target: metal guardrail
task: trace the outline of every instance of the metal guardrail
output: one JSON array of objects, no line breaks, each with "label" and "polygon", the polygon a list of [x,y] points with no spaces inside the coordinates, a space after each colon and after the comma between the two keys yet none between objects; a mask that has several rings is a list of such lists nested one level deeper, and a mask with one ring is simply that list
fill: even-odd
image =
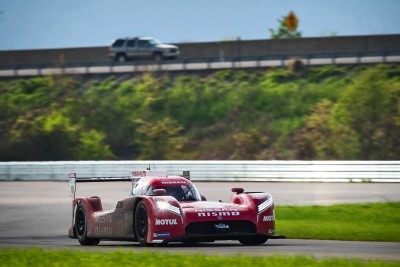
[{"label": "metal guardrail", "polygon": [[124,73],[164,71],[179,71],[202,70],[227,69],[252,68],[273,67],[283,67],[288,65],[293,58],[301,59],[305,65],[309,66],[318,65],[341,64],[355,64],[388,63],[400,62],[400,50],[399,52],[381,53],[383,52],[367,53],[335,54],[318,54],[296,55],[268,56],[232,58],[224,58],[190,59],[158,62],[146,61],[136,61],[125,63],[118,63],[110,61],[104,62],[87,62],[68,64],[64,64],[61,66],[53,66],[49,64],[29,65],[0,66],[0,77],[18,77],[67,74],[68,75],[103,74]]},{"label": "metal guardrail", "polygon": [[54,162],[0,162],[0,180],[66,180],[69,172],[75,172],[82,177],[121,176],[127,176],[133,170],[144,170],[149,167],[153,170],[166,170],[169,175],[181,175],[183,170],[190,170],[192,181],[246,181],[275,182],[400,182],[400,161],[56,161]]}]

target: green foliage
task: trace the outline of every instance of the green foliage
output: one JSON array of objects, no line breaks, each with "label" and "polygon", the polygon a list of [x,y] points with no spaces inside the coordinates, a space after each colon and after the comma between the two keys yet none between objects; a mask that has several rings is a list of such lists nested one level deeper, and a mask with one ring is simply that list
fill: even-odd
[{"label": "green foliage", "polygon": [[270,267],[278,266],[287,267],[299,267],[303,266],[316,267],[321,266],[354,267],[397,266],[398,262],[378,260],[348,259],[342,258],[335,258],[319,259],[309,256],[293,255],[295,256],[279,255],[275,255],[259,257],[242,255],[224,255],[182,254],[163,253],[150,251],[136,252],[131,249],[122,249],[115,251],[65,250],[53,250],[34,248],[29,248],[19,249],[9,248],[0,250],[0,266],[30,267],[43,266],[55,266],[62,267],[66,266],[107,267],[111,267],[128,266],[133,265],[138,267],[159,266],[190,266],[194,267],[201,266],[219,266],[223,267],[228,266],[249,266],[253,267],[257,266]]},{"label": "green foliage", "polygon": [[156,160],[165,159],[174,159],[182,149],[185,142],[185,138],[178,135],[182,131],[182,127],[175,121],[168,117],[161,120],[154,122],[149,122],[139,119],[134,122],[139,125],[137,132],[142,135],[138,142],[141,146],[141,152],[140,159],[152,159]]},{"label": "green foliage", "polygon": [[[360,74],[351,85],[349,85],[340,97],[334,111],[334,119],[340,124],[353,130],[358,138],[360,145],[359,159],[380,159],[383,157],[387,158],[398,159],[399,144],[397,136],[400,134],[400,130],[396,124],[396,116],[398,116],[400,99],[399,89],[400,83],[388,80],[387,75],[380,66],[369,69]],[[394,145],[394,150],[388,147]]]},{"label": "green foliage", "polygon": [[311,110],[311,114],[306,119],[304,127],[296,134],[295,138],[297,158],[312,159],[316,158],[324,160],[329,160],[334,159],[338,160],[343,159],[355,159],[359,151],[359,143],[353,130],[348,127],[340,125],[334,125],[331,120],[333,105],[331,101],[325,99],[320,102]]},{"label": "green foliage", "polygon": [[69,118],[53,110],[50,114],[39,115],[27,114],[17,118],[10,132],[9,145],[11,149],[9,151],[11,159],[22,160],[28,160],[33,157],[37,160],[63,160],[74,157],[74,149],[79,142],[79,133],[76,128],[70,122]]},{"label": "green foliage", "polygon": [[351,240],[366,241],[389,241],[400,242],[400,229],[398,225],[400,218],[398,211],[400,208],[400,203],[395,203],[382,203],[352,204],[325,206],[277,206],[275,210],[277,221],[276,225],[277,231],[284,234],[289,238],[314,239]]},{"label": "green foliage", "polygon": [[0,82],[0,160],[52,160],[107,159],[320,159],[398,159],[400,155],[400,89],[400,66],[387,64],[375,66],[333,66],[309,67],[296,72],[281,68],[264,70],[221,70],[207,75],[183,74],[169,74],[155,75],[147,73],[129,79],[113,76],[103,79],[90,79],[79,82],[71,77],[62,76],[40,77]]},{"label": "green foliage", "polygon": [[102,133],[95,130],[89,130],[91,131],[81,133],[80,140],[80,145],[76,151],[79,160],[96,160],[113,159],[114,156],[108,145],[104,143],[105,135]]},{"label": "green foliage", "polygon": [[383,65],[363,70],[355,75],[353,82],[349,83],[339,95],[335,103],[323,100],[311,110],[311,114],[306,119],[304,127],[297,133],[295,138],[297,157],[307,159],[357,159],[368,160],[399,159],[400,145],[398,138],[400,131],[397,121],[399,111],[400,96],[399,92],[400,83],[395,79],[388,79],[386,68]]},{"label": "green foliage", "polygon": [[301,31],[300,33],[297,29],[293,31],[290,31],[288,27],[286,25],[284,21],[285,18],[281,18],[283,19],[278,19],[279,26],[278,29],[274,30],[275,29],[269,29],[271,39],[277,39],[296,38],[300,38],[301,36]]}]

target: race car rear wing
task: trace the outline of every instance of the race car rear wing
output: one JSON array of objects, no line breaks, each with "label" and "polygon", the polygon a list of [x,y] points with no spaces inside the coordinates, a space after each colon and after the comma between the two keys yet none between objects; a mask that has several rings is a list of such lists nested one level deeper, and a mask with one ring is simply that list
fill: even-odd
[{"label": "race car rear wing", "polygon": [[109,177],[80,177],[78,178],[76,173],[69,173],[69,182],[71,195],[75,200],[76,184],[76,183],[91,182],[107,182],[126,181],[130,181],[133,179],[129,176]]},{"label": "race car rear wing", "polygon": [[[71,195],[75,200],[76,183],[89,182],[109,182],[128,181],[132,181],[132,189],[138,180],[145,177],[152,177],[156,176],[167,177],[166,171],[156,171],[146,170],[144,171],[132,171],[130,176],[107,177],[77,177],[77,173],[69,173],[69,182]],[[183,171],[182,177],[190,180],[190,171]]]}]

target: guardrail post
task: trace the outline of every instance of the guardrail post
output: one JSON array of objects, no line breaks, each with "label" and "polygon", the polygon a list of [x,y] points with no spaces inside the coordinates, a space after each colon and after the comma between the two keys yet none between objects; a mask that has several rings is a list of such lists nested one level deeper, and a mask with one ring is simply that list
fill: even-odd
[{"label": "guardrail post", "polygon": [[12,76],[18,76],[18,64],[13,70],[14,75]]},{"label": "guardrail post", "polygon": [[307,66],[311,65],[310,64],[310,59],[311,55],[310,54],[306,54],[305,57],[305,61]]}]

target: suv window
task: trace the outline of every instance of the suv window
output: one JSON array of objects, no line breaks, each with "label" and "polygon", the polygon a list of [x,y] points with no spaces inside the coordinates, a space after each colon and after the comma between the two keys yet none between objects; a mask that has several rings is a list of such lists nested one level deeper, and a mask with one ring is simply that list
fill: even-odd
[{"label": "suv window", "polygon": [[112,47],[122,47],[124,43],[124,40],[120,39],[116,40],[112,45]]},{"label": "suv window", "polygon": [[127,43],[127,47],[135,47],[136,45],[136,41],[134,38],[133,40],[129,40]]},{"label": "suv window", "polygon": [[150,39],[149,42],[150,46],[156,46],[162,43],[156,39]]},{"label": "suv window", "polygon": [[138,47],[141,48],[145,47],[149,47],[149,41],[147,40],[139,40],[138,43]]}]

